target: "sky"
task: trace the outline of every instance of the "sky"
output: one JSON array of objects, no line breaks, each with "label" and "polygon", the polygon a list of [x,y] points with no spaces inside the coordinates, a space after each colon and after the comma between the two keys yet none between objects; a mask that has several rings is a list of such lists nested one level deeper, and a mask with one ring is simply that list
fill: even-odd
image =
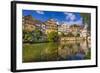
[{"label": "sky", "polygon": [[82,19],[83,21],[83,19],[80,15],[80,13],[70,12],[60,12],[56,11],[58,12],[54,11],[47,11],[33,10],[23,10],[22,13],[23,16],[31,15],[32,17],[43,22],[47,21],[48,20],[53,18],[54,19],[57,21],[58,21],[59,24],[65,23],[66,24],[71,25],[75,24],[82,25],[83,23]]}]

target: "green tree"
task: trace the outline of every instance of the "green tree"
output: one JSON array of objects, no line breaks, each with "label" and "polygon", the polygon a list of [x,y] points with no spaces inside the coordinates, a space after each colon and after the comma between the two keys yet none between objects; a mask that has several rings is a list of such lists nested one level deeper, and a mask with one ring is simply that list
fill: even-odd
[{"label": "green tree", "polygon": [[33,39],[32,38],[33,42],[39,42],[39,39],[41,39],[42,33],[40,30],[36,29],[37,30],[32,31],[32,35]]},{"label": "green tree", "polygon": [[70,31],[67,35],[67,37],[74,37],[74,36]]},{"label": "green tree", "polygon": [[55,41],[58,41],[58,33],[56,32],[51,32],[47,34],[47,37],[48,41],[53,41],[51,42]]},{"label": "green tree", "polygon": [[23,42],[31,42],[32,40],[32,36],[31,32],[25,32],[24,30],[23,35]]},{"label": "green tree", "polygon": [[80,33],[77,33],[76,37],[80,37]]},{"label": "green tree", "polygon": [[91,25],[91,14],[89,13],[80,13],[80,14],[83,18],[83,24],[86,24],[87,22],[88,26],[88,30],[92,30],[90,29]]}]

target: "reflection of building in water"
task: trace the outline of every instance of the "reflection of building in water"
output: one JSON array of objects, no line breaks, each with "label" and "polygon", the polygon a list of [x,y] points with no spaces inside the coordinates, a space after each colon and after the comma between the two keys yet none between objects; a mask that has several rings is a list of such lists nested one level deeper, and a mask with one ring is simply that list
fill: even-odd
[{"label": "reflection of building in water", "polygon": [[90,47],[89,45],[91,44],[87,41],[84,41],[80,43],[80,47],[83,51],[84,49],[85,54],[87,55],[89,51]]},{"label": "reflection of building in water", "polygon": [[88,34],[88,30],[87,29],[88,27],[86,23],[83,29],[82,29],[80,37],[82,37],[86,38]]},{"label": "reflection of building in water", "polygon": [[[74,59],[78,58],[76,59],[84,59],[85,56],[89,53],[89,49],[88,44],[86,41],[82,41],[74,42],[76,41],[68,43],[67,42],[63,43],[60,45],[59,44],[58,50],[58,54],[61,58],[65,59],[71,57]],[[68,40],[68,42],[69,42],[69,41]],[[75,58],[75,57],[76,57],[76,58]]]},{"label": "reflection of building in water", "polygon": [[70,51],[68,47],[61,46],[59,47],[58,48],[58,55],[64,59],[66,59],[67,55],[70,55]]},{"label": "reflection of building in water", "polygon": [[58,48],[58,54],[61,58],[65,59],[69,56],[71,55],[75,55],[78,51],[79,50],[77,45],[74,43],[67,44],[69,43],[65,44],[61,44]]}]

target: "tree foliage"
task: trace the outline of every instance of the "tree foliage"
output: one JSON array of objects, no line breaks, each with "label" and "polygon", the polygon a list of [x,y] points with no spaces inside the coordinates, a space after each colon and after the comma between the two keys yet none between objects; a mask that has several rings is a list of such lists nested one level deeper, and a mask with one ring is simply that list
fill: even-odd
[{"label": "tree foliage", "polygon": [[70,31],[67,35],[67,37],[74,37],[74,36]]},{"label": "tree foliage", "polygon": [[58,39],[58,33],[56,32],[51,32],[47,34],[47,37],[48,41],[57,41]]},{"label": "tree foliage", "polygon": [[83,18],[83,24],[86,24],[87,22],[88,26],[88,30],[90,30],[91,24],[91,14],[89,13],[80,13],[80,14]]}]

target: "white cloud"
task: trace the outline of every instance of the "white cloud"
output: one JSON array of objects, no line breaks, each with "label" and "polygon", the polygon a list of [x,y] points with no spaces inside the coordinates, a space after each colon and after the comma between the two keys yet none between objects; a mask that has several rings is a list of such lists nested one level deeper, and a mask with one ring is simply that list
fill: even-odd
[{"label": "white cloud", "polygon": [[35,11],[39,14],[44,14],[44,12],[42,11]]},{"label": "white cloud", "polygon": [[75,24],[82,25],[83,23],[82,19],[83,20],[81,17],[79,20],[75,21],[66,21],[63,23],[71,25]]},{"label": "white cloud", "polygon": [[66,20],[71,19],[69,20],[74,21],[76,18],[76,16],[72,13],[65,12],[64,14],[66,15]]},{"label": "white cloud", "polygon": [[66,15],[68,15],[72,13],[66,12],[63,13]]}]

